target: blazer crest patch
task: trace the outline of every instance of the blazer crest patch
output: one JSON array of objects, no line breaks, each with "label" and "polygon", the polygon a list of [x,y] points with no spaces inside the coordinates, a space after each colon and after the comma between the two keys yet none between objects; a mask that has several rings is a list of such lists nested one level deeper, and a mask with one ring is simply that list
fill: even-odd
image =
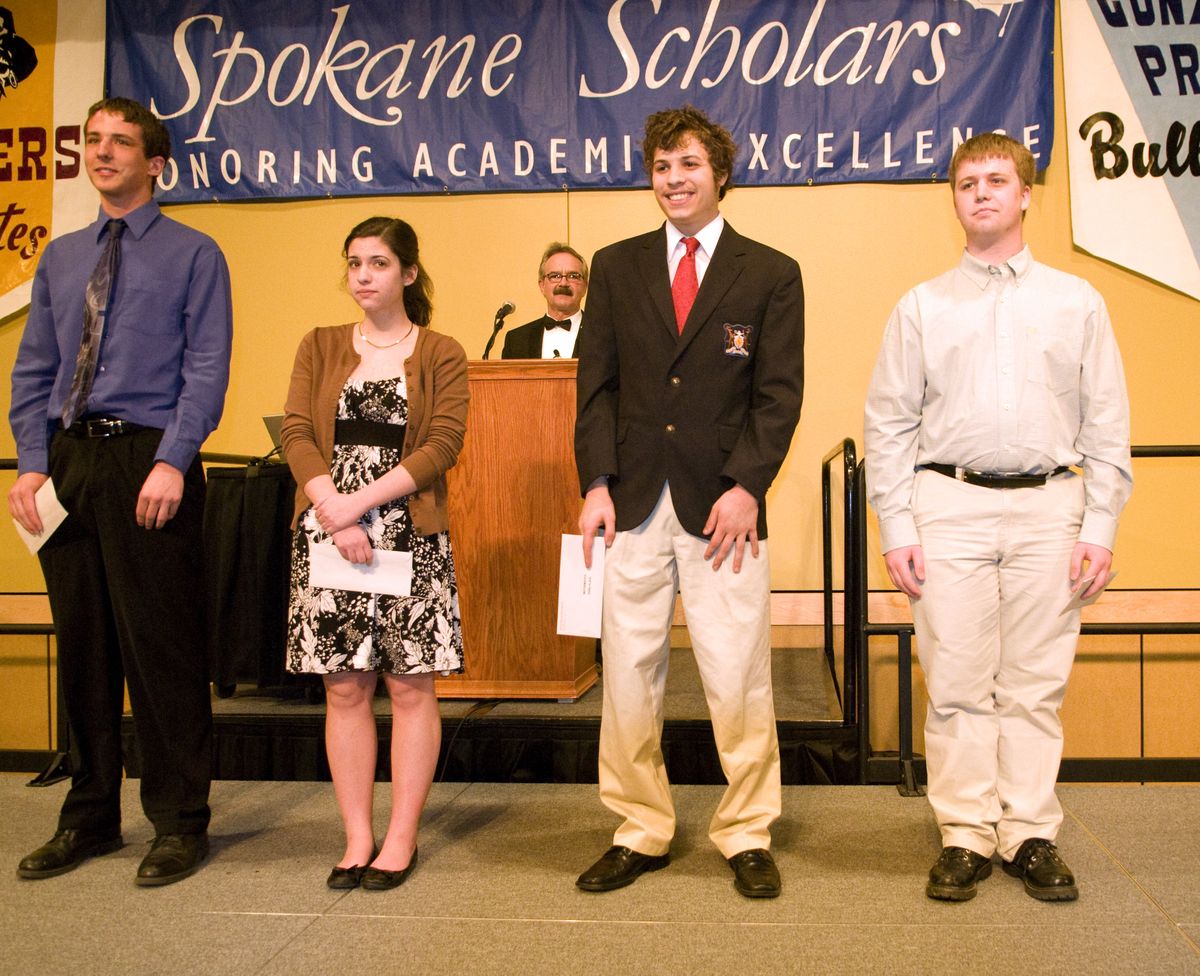
[{"label": "blazer crest patch", "polygon": [[723,327],[724,333],[724,355],[739,358],[749,357],[751,353],[751,343],[753,332],[753,326],[741,324],[725,323]]}]

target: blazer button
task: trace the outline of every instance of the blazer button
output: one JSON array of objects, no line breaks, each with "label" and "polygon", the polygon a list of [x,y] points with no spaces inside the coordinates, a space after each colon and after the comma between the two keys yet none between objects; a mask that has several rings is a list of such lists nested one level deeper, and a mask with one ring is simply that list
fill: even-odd
[{"label": "blazer button", "polygon": [[674,433],[676,429],[674,424],[667,424],[665,428],[666,433],[670,434]]},{"label": "blazer button", "polygon": [[670,380],[671,385],[675,387],[679,387],[682,381],[679,376],[672,376]]}]

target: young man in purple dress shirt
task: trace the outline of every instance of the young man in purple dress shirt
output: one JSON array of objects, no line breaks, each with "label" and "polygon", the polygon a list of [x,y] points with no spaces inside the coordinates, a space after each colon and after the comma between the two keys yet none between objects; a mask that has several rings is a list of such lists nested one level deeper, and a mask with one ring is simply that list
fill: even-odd
[{"label": "young man in purple dress shirt", "polygon": [[[202,614],[201,539],[204,487],[198,449],[220,419],[228,379],[231,339],[230,285],[226,262],[213,240],[162,215],[152,198],[154,181],[170,157],[170,137],[159,119],[135,101],[111,97],[91,107],[84,131],[87,174],[102,198],[97,222],[51,243],[41,257],[12,380],[11,422],[19,457],[19,474],[8,498],[12,518],[36,535],[44,530],[34,495],[49,478],[69,517],[45,541],[39,553],[56,631],[63,699],[70,726],[73,775],[53,839],[20,861],[18,876],[38,880],[71,871],[87,858],[121,847],[121,719],[124,685],[128,685],[141,768],[141,800],[156,836],[135,877],[142,887],[167,884],[192,875],[206,855],[211,755],[211,716]],[[89,284],[100,322],[97,353],[91,358],[81,348]],[[110,256],[110,236],[115,237],[116,269],[99,286],[97,265]]]}]

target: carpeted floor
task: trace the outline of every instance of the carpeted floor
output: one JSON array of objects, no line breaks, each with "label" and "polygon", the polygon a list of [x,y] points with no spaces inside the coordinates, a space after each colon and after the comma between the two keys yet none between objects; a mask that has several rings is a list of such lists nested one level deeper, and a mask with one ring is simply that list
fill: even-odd
[{"label": "carpeted floor", "polygon": [[[935,973],[1200,974],[1200,786],[1065,786],[1059,791],[1068,814],[1059,845],[1080,879],[1081,899],[1074,904],[1043,904],[1026,897],[1017,881],[996,870],[972,903],[931,903],[923,894],[924,875],[937,853],[937,839],[926,800],[901,798],[892,787],[794,787],[785,789],[785,813],[774,833],[774,849],[784,877],[784,895],[775,901],[751,902],[734,893],[731,873],[707,840],[706,827],[721,788],[677,787],[679,830],[670,867],[617,892],[587,895],[573,887],[574,877],[608,846],[614,824],[590,785],[437,784],[426,811],[419,867],[405,886],[392,892],[331,892],[323,880],[340,852],[340,830],[331,787],[323,783],[214,783],[211,860],[197,876],[164,889],[138,889],[131,880],[152,833],[138,810],[136,780],[125,786],[126,848],[57,878],[30,883],[14,877],[18,858],[50,836],[65,787],[26,789],[23,776],[0,775],[0,972],[7,974],[171,974],[455,974],[630,974]],[[386,817],[387,785],[378,785],[377,824]]]}]

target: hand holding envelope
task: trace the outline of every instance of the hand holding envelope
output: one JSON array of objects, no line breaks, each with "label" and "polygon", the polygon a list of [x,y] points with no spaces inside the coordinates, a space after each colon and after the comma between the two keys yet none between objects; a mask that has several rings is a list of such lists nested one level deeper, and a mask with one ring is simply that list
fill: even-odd
[{"label": "hand holding envelope", "polygon": [[18,522],[14,520],[14,527],[31,554],[35,554],[67,517],[67,512],[58,499],[52,479],[47,478],[35,495],[36,508],[43,527],[41,533],[35,535],[27,530]]},{"label": "hand holding envelope", "polygon": [[343,557],[332,543],[315,543],[309,542],[309,584],[315,587],[406,597],[411,596],[412,572],[412,553],[374,549],[372,561],[365,563],[352,563]]},{"label": "hand holding envelope", "polygon": [[590,569],[584,566],[582,536],[563,534],[561,542],[558,614],[556,632],[561,635],[599,638],[601,634],[601,621],[605,549],[603,536],[597,535],[593,541]]},{"label": "hand holding envelope", "polygon": [[1073,588],[1071,598],[1061,612],[1062,614],[1088,606],[1097,601],[1116,577],[1117,571],[1110,571],[1105,586],[1090,596],[1085,598],[1083,595],[1095,580],[1095,576],[1089,576],[1078,582]]}]

